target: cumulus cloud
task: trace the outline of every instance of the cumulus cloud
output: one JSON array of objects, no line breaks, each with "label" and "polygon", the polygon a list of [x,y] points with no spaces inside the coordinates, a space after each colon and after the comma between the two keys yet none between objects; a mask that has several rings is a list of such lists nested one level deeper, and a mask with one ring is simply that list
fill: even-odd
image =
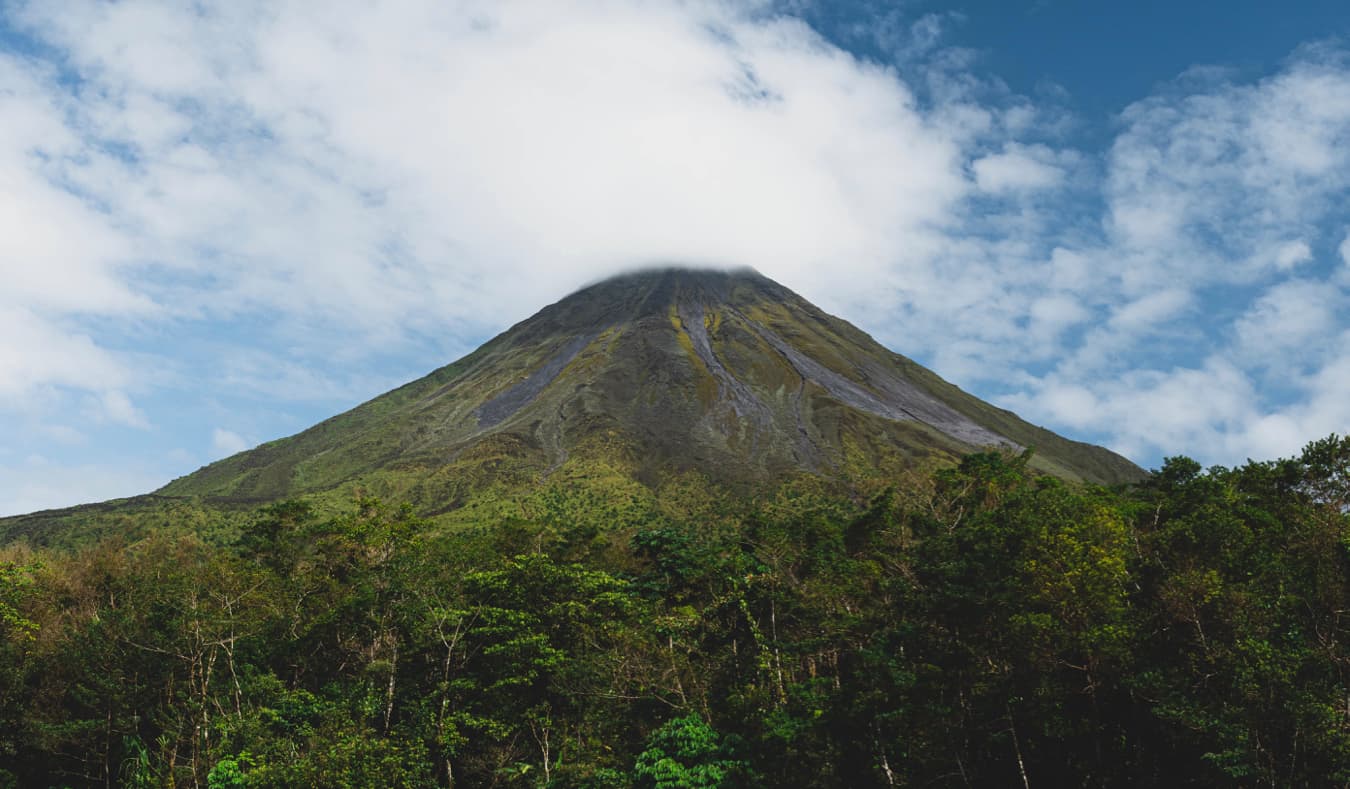
[{"label": "cumulus cloud", "polygon": [[[1164,449],[1166,454],[1197,454],[1203,457],[1231,457],[1245,427],[1260,416],[1254,407],[1256,392],[1249,378],[1237,367],[1220,359],[1213,359],[1198,368],[1131,371],[1114,380],[1096,380],[1086,385],[1051,374],[1029,390],[1009,397],[1008,401],[1024,413],[1035,416],[1050,416],[1080,430],[1100,430],[1109,424],[1112,446],[1129,456],[1145,457]],[[1201,447],[1202,453],[1171,451],[1172,447]]]},{"label": "cumulus cloud", "polygon": [[[5,22],[40,45],[0,53],[0,177],[6,184],[0,203],[0,408],[26,413],[66,402],[68,421],[153,427],[157,416],[137,403],[152,379],[210,372],[197,396],[242,388],[290,400],[331,399],[333,391],[375,392],[343,384],[333,366],[362,367],[411,338],[449,355],[585,282],[627,267],[669,261],[698,265],[753,265],[804,290],[834,280],[863,295],[890,267],[889,251],[941,219],[968,186],[960,142],[919,110],[909,87],[891,70],[842,52],[792,17],[765,14],[761,3],[588,2],[340,4],[317,14],[306,4],[130,2],[11,3]],[[822,273],[845,260],[854,277]],[[217,366],[195,363],[198,353],[221,359]]]},{"label": "cumulus cloud", "polygon": [[[708,265],[750,264],[785,279],[809,282],[825,262],[847,260],[861,272],[881,268],[902,239],[941,217],[966,187],[959,148],[916,109],[911,93],[893,72],[833,48],[802,23],[725,3],[408,3],[398,9],[351,2],[314,14],[307,4],[142,3],[29,4],[19,15],[34,33],[62,49],[87,86],[62,132],[87,153],[110,149],[124,154],[68,163],[66,177],[109,210],[142,262],[178,268],[191,285],[211,284],[209,299],[197,287],[160,302],[215,312],[260,308],[402,328],[414,315],[450,315],[482,325],[499,321],[503,303],[517,311],[622,266],[671,260]],[[63,93],[51,74],[45,92]]]},{"label": "cumulus cloud", "polygon": [[[373,359],[410,345],[452,355],[580,284],[631,266],[658,263],[755,266],[977,392],[1142,457],[1181,451],[1225,460],[1341,418],[1328,396],[1343,360],[1341,298],[1313,293],[1350,280],[1344,273],[1322,278],[1346,232],[1336,210],[1350,186],[1350,67],[1334,47],[1307,47],[1267,79],[1243,83],[1220,71],[1195,70],[1122,112],[1113,143],[1100,155],[1064,144],[1065,111],[1001,92],[976,75],[972,52],[942,46],[943,18],[890,16],[884,27],[899,66],[865,61],[833,45],[803,21],[760,2],[411,0],[401,3],[199,2],[71,0],[11,4],[6,21],[41,46],[0,54],[0,271],[11,286],[0,292],[0,408],[28,415],[51,391],[83,393],[98,408],[88,421],[157,429],[157,413],[141,403],[166,376],[201,398],[214,389],[302,403],[325,391],[363,397]],[[1297,347],[1299,371],[1275,398],[1268,358]],[[218,427],[200,453],[214,458],[250,443]],[[182,370],[198,354],[218,360],[200,381]]]}]

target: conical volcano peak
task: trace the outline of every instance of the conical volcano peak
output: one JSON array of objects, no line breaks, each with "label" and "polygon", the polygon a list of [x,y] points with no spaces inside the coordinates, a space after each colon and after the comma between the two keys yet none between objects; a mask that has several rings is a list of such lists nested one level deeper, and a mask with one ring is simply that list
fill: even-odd
[{"label": "conical volcano peak", "polygon": [[526,324],[542,323],[554,329],[581,329],[587,326],[608,325],[620,320],[630,320],[649,315],[666,315],[673,305],[700,305],[706,308],[727,304],[745,304],[761,301],[772,302],[799,298],[793,292],[751,268],[713,269],[673,266],[662,266],[621,273],[586,286],[536,314]]},{"label": "conical volcano peak", "polygon": [[1142,470],[1107,450],[1066,440],[973,397],[755,271],[663,267],[621,274],[583,288],[507,330],[467,357],[297,435],[224,460],[167,485],[160,493],[252,503],[367,484],[387,497],[412,499],[433,510],[451,508],[476,486],[584,475],[597,466],[650,483],[671,474],[698,472],[714,482],[763,485],[801,474],[840,478],[852,469],[925,459],[952,459],[979,448],[1037,449],[1033,465],[1063,477],[1111,483],[1139,478]]},{"label": "conical volcano peak", "polygon": [[763,297],[775,297],[791,292],[751,267],[709,268],[673,265],[643,268],[614,275],[577,290],[573,297],[608,294],[624,290],[640,290],[670,296],[680,295],[695,296],[715,302],[729,301],[736,297],[735,291],[739,288],[742,299],[756,293]]}]

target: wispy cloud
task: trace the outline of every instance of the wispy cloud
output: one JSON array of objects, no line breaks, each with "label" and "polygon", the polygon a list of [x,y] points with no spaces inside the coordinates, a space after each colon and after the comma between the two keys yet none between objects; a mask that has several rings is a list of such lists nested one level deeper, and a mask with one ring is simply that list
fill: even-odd
[{"label": "wispy cloud", "polygon": [[1295,53],[1279,73],[1249,84],[1236,82],[1225,72],[1199,69],[1123,112],[1122,128],[1105,160],[1101,240],[1072,250],[1103,273],[1090,287],[1111,317],[1065,349],[1064,361],[1008,398],[1010,402],[1053,424],[1056,404],[1091,390],[1090,407],[1076,409],[1076,424],[1139,456],[1186,453],[1221,462],[1293,453],[1306,441],[1350,426],[1350,413],[1332,393],[1350,354],[1345,333],[1346,280],[1338,260],[1344,202],[1350,187],[1350,66],[1342,50],[1314,45]]},{"label": "wispy cloud", "polygon": [[[920,112],[908,87],[893,71],[834,48],[796,18],[764,13],[762,4],[590,2],[339,4],[316,14],[308,4],[130,2],[12,3],[8,22],[41,46],[0,55],[6,120],[0,155],[18,211],[6,212],[0,263],[13,286],[0,301],[13,331],[3,341],[11,407],[52,390],[87,391],[109,406],[104,419],[142,425],[137,399],[154,398],[152,379],[172,378],[203,396],[241,386],[298,400],[331,400],[340,365],[361,368],[415,337],[432,350],[453,353],[585,282],[626,267],[670,261],[701,265],[753,265],[804,290],[863,294],[891,268],[891,250],[928,231],[968,189],[963,133]],[[214,366],[195,363],[198,354],[222,360]]]},{"label": "wispy cloud", "polygon": [[[0,418],[34,440],[54,423],[44,400],[99,403],[102,412],[60,427],[97,440],[98,424],[138,425],[147,436],[186,430],[163,402],[233,391],[298,403],[371,395],[351,380],[387,381],[383,356],[456,354],[577,285],[629,266],[671,261],[700,265],[754,265],[974,389],[1046,423],[1108,442],[1143,459],[1182,451],[1218,461],[1289,449],[1345,420],[1330,394],[1344,366],[1345,223],[1338,210],[1350,185],[1350,67],[1335,47],[1308,47],[1263,81],[1241,82],[1221,71],[1197,69],[1125,110],[1105,151],[1073,149],[1063,98],[1029,100],[978,74],[978,56],[944,43],[945,17],[892,15],[869,32],[895,64],[869,62],[832,45],[800,19],[762,2],[433,2],[304,4],[72,0],[8,5],[8,21],[39,54],[0,51],[0,262]],[[198,460],[225,451],[208,426],[225,423],[264,437],[256,419],[212,415],[196,429]],[[1208,387],[1223,387],[1222,402],[1186,407]],[[1275,374],[1272,353],[1294,364]]]},{"label": "wispy cloud", "polygon": [[236,433],[222,428],[215,428],[212,432],[211,444],[213,455],[218,458],[226,457],[243,451],[250,448],[253,443]]}]

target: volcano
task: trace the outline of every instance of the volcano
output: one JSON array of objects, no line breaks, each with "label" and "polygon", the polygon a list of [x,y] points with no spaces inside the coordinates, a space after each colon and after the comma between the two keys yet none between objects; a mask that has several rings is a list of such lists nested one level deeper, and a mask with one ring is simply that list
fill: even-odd
[{"label": "volcano", "polygon": [[0,536],[37,535],[49,527],[59,531],[100,512],[127,513],[180,501],[233,510],[298,497],[350,498],[363,493],[411,503],[420,513],[433,516],[459,509],[485,489],[509,492],[605,476],[654,489],[672,479],[696,475],[708,485],[742,491],[766,490],[793,478],[844,479],[922,464],[948,463],[973,450],[1033,451],[1032,468],[1066,479],[1113,485],[1144,478],[1141,468],[1106,449],[1060,437],[962,391],[912,360],[889,350],[846,321],[827,314],[790,290],[751,270],[717,271],[668,268],[618,276],[582,289],[517,324],[458,361],[299,433],[213,463],[147,496],[0,521]]},{"label": "volcano", "polygon": [[572,294],[501,334],[461,360],[294,436],[225,459],[163,487],[160,495],[262,501],[327,490],[394,470],[408,481],[434,479],[449,467],[479,479],[498,471],[545,477],[573,463],[610,456],[648,480],[672,471],[698,470],[720,483],[762,484],[792,473],[835,474],[847,465],[891,458],[954,457],[980,448],[1035,449],[1033,465],[1060,477],[1115,484],[1143,476],[1135,465],[1106,449],[1068,440],[977,399],[757,272],[662,269],[615,277]]}]

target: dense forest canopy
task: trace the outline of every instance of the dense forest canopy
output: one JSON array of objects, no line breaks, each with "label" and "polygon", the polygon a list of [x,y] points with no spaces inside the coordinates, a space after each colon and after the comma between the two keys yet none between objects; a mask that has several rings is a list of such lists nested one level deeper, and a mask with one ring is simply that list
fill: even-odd
[{"label": "dense forest canopy", "polygon": [[1350,785],[1350,439],[1331,436],[1292,459],[1207,469],[1186,458],[1171,459],[1144,485],[1115,489],[1066,483],[1029,470],[1029,455],[980,454],[862,501],[802,490],[765,501],[734,521],[658,514],[601,528],[559,506],[531,517],[454,530],[427,528],[410,510],[363,498],[335,518],[296,500],[263,508],[242,522],[196,524],[60,550],[9,546],[0,560],[0,786],[471,786],[532,787]]}]

